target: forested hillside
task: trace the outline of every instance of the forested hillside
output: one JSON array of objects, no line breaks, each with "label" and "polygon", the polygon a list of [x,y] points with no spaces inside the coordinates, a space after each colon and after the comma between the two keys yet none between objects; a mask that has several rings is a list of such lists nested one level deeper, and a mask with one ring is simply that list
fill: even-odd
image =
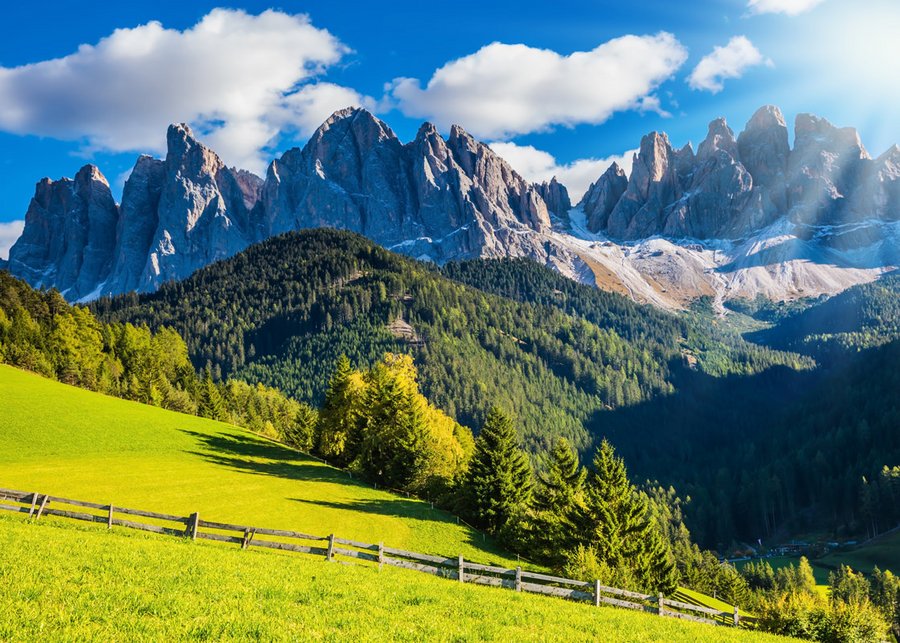
[{"label": "forested hillside", "polygon": [[[688,355],[699,355],[698,367],[712,374],[757,372],[775,364],[799,368],[810,364],[802,357],[761,348],[687,325],[682,319],[573,282],[529,262],[482,262],[448,269],[447,274],[476,283],[475,275],[496,271],[482,281],[498,284],[498,295],[480,291],[447,278],[431,266],[389,252],[354,234],[326,229],[287,234],[255,246],[233,258],[202,269],[185,281],[164,285],[156,294],[103,299],[92,306],[102,319],[173,327],[185,338],[191,358],[200,369],[208,364],[216,375],[266,383],[305,401],[319,403],[336,359],[345,353],[356,367],[368,367],[389,351],[413,353],[425,397],[466,426],[480,427],[493,403],[502,405],[516,414],[527,448],[533,452],[547,451],[556,436],[566,436],[583,452],[595,439],[584,427],[601,409],[625,407],[675,392],[674,373],[682,369]],[[514,279],[533,286],[532,296],[521,295]]]},{"label": "forested hillside", "polygon": [[831,298],[789,316],[772,328],[754,333],[749,339],[788,350],[806,353],[824,361],[840,360],[845,351],[855,351],[879,345],[900,338],[900,275],[892,274],[873,282],[853,287]]},{"label": "forested hillside", "polygon": [[24,282],[0,270],[0,361],[64,383],[171,410],[234,423],[302,447],[308,447],[317,415],[308,405],[289,399],[277,390],[259,385],[252,386],[242,381],[214,382],[208,370],[201,376],[195,371],[182,338],[169,328],[161,327],[154,333],[144,326],[99,322],[87,308],[69,305],[56,290],[36,291]]},{"label": "forested hillside", "polygon": [[[699,541],[709,546],[727,547],[736,537],[749,541],[811,529],[828,529],[837,535],[880,531],[896,525],[900,453],[896,427],[900,425],[900,342],[896,341],[900,326],[900,278],[893,276],[857,287],[815,305],[773,312],[767,318],[775,323],[771,329],[750,335],[754,340],[813,355],[824,364],[816,369],[770,368],[772,352],[765,346],[750,348],[741,339],[724,333],[712,334],[702,326],[711,318],[687,314],[677,318],[701,369],[674,368],[670,380],[676,392],[629,406],[605,410],[589,419],[590,433],[609,436],[639,478],[657,479],[692,499],[685,507],[688,523]],[[443,271],[453,278],[517,300],[537,302],[590,319],[617,319],[623,336],[667,322],[668,316],[652,309],[640,309],[630,318],[629,301],[576,284],[527,261],[507,260],[449,264]]]}]

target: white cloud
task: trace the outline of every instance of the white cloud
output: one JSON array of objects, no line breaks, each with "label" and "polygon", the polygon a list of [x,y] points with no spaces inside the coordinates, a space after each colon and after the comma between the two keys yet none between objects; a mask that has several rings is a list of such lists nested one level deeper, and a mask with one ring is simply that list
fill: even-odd
[{"label": "white cloud", "polygon": [[463,124],[467,130],[482,138],[504,139],[519,134],[546,130],[555,125],[571,126],[581,123],[601,124],[616,111],[659,107],[649,95],[682,65],[687,56],[686,50],[673,35],[663,32],[653,36],[628,35],[611,40],[590,51],[562,55],[550,50],[515,44],[492,43],[472,54],[449,62],[436,70],[424,88],[418,79],[396,78],[390,91],[400,110],[408,116],[431,119],[444,131],[453,123]]},{"label": "white cloud", "polygon": [[24,226],[24,220],[16,220],[9,222],[0,222],[0,259],[8,259],[9,250],[22,233]]},{"label": "white cloud", "polygon": [[820,4],[824,0],[749,0],[747,5],[750,11],[755,14],[772,13],[779,13],[793,16],[807,11]]},{"label": "white cloud", "polygon": [[531,146],[524,146],[509,142],[495,142],[490,144],[491,149],[507,161],[520,175],[532,182],[541,182],[549,180],[555,176],[559,182],[566,186],[573,204],[578,203],[591,184],[599,178],[614,161],[630,176],[633,156],[639,150],[630,150],[619,156],[612,156],[605,158],[592,158],[580,159],[568,164],[561,164],[549,153]]},{"label": "white cloud", "polygon": [[764,58],[760,52],[746,36],[734,36],[724,47],[716,46],[710,54],[701,59],[688,78],[688,83],[692,89],[709,91],[716,94],[723,89],[723,80],[730,78],[740,78],[746,69],[763,63],[771,65],[771,61]]},{"label": "white cloud", "polygon": [[326,30],[314,27],[306,15],[289,15],[272,9],[255,16],[242,11],[214,9],[194,26],[183,31],[164,28],[158,21],[114,32],[94,45],[83,45],[66,57],[10,68],[0,67],[0,130],[85,142],[86,150],[163,152],[167,124],[187,121],[230,163],[258,171],[264,167],[264,149],[279,133],[295,131],[306,136],[333,110],[365,102],[364,98],[351,89],[323,82],[313,83],[350,50]]}]

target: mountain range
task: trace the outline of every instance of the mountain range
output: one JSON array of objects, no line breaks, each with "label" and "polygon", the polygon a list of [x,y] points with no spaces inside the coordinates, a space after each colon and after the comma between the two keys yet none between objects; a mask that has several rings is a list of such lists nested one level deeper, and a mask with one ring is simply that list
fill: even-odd
[{"label": "mountain range", "polygon": [[768,105],[757,111],[737,138],[724,119],[714,120],[695,154],[690,144],[675,151],[664,133],[653,132],[642,139],[630,176],[614,163],[573,208],[566,188],[555,180],[531,184],[486,145],[455,125],[445,140],[430,122],[422,125],[413,141],[403,144],[386,124],[363,109],[350,108],[334,113],[302,148],[291,149],[270,164],[265,179],[226,165],[183,124],[169,126],[165,160],[140,156],[125,184],[121,203],[117,205],[107,180],[95,165],[84,166],[73,179],[40,180],[26,214],[23,234],[10,251],[8,270],[37,287],[56,287],[72,302],[135,291],[151,292],[167,281],[183,279],[198,269],[282,232],[313,227],[333,227],[357,232],[394,251],[438,263],[472,258],[529,257],[581,282],[629,295],[636,300],[676,309],[701,296],[712,296],[719,307],[728,299],[764,297],[784,300],[836,293],[852,285],[871,281],[900,263],[900,149],[896,145],[873,160],[854,131],[805,113],[796,117],[794,148],[789,145],[786,123],[779,109]]}]

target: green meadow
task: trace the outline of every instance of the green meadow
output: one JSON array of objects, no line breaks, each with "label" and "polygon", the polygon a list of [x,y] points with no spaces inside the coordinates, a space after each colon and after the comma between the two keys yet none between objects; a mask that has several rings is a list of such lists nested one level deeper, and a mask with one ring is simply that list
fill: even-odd
[{"label": "green meadow", "polygon": [[6,514],[0,516],[0,640],[184,640],[467,641],[474,640],[686,642],[775,641],[785,639],[734,628],[708,626],[610,607],[598,607],[564,600],[454,582],[411,571],[325,562],[322,558],[227,547],[118,529],[108,532],[103,528],[49,517],[33,523],[21,515]]},{"label": "green meadow", "polygon": [[831,569],[836,569],[842,564],[850,566],[854,569],[869,574],[876,566],[883,570],[889,570],[896,574],[900,573],[900,531],[896,531],[875,539],[859,547],[846,551],[838,551],[828,554],[815,562]]},{"label": "green meadow", "polygon": [[350,478],[348,474],[234,426],[111,397],[65,385],[0,364],[0,487],[186,516],[195,511],[208,520],[299,531],[320,535],[329,534],[421,552],[452,556],[461,553],[468,559],[484,563],[515,564],[491,540],[457,522],[455,517],[426,503],[377,490]]}]

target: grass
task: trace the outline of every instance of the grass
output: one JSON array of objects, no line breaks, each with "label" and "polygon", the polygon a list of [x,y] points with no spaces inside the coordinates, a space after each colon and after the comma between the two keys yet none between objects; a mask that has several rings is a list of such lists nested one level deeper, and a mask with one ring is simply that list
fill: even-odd
[{"label": "grass", "polygon": [[737,629],[708,626],[614,608],[600,608],[556,599],[458,583],[404,570],[327,563],[319,558],[239,549],[115,529],[111,533],[102,528],[49,518],[33,523],[19,515],[0,515],[0,605],[0,640],[355,640],[455,640],[676,641],[705,642],[753,641],[762,643],[784,639]]},{"label": "grass", "polygon": [[[726,614],[733,614],[734,606],[726,602],[708,595],[683,587],[679,587],[672,597],[673,599],[690,604],[715,609]],[[739,609],[739,616],[755,616],[743,609]],[[724,621],[729,617],[723,616],[715,618]]]},{"label": "grass", "polygon": [[842,564],[847,565],[858,571],[869,574],[876,565],[883,571],[889,570],[896,574],[900,573],[900,531],[896,531],[878,538],[871,542],[851,550],[833,552],[817,560],[816,562],[830,569],[836,569]]},{"label": "grass", "polygon": [[204,519],[343,537],[422,552],[454,556],[461,553],[469,560],[515,566],[515,558],[510,559],[488,538],[458,523],[452,515],[432,508],[428,503],[411,500],[378,490],[350,479],[346,473],[230,425],[172,412],[71,387],[0,364],[0,487],[16,489],[187,516],[197,510]]}]

